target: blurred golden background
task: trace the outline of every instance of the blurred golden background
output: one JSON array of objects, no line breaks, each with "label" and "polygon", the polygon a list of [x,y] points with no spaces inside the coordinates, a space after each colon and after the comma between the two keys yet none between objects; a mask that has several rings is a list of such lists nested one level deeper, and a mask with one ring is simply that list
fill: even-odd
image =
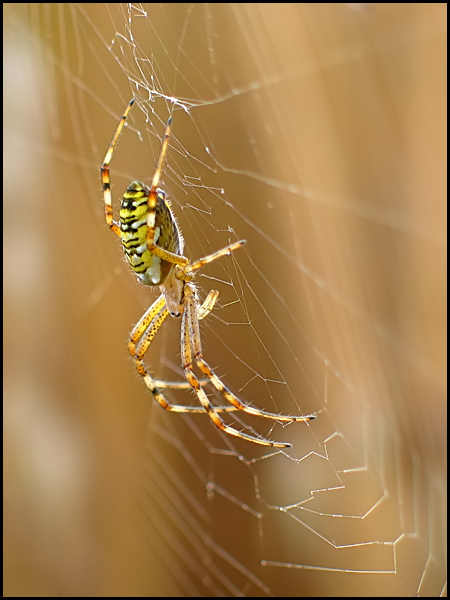
[{"label": "blurred golden background", "polygon": [[[296,4],[237,5],[5,4],[4,18],[4,596],[302,595],[437,595],[446,593],[446,4]],[[248,240],[246,248],[206,270],[199,283],[204,293],[217,286],[221,302],[203,327],[205,355],[231,388],[260,409],[319,414],[313,425],[282,427],[243,419],[263,435],[294,442],[294,450],[267,459],[258,447],[222,438],[203,417],[184,419],[154,407],[127,354],[127,334],[155,295],[137,284],[124,263],[118,242],[104,224],[99,168],[117,122],[132,94],[139,99],[110,167],[116,208],[129,181],[151,178],[168,112],[174,110],[174,127],[164,181],[185,235],[188,257],[197,258],[242,237]],[[160,333],[146,360],[156,377],[179,377],[178,324],[173,322]]]}]

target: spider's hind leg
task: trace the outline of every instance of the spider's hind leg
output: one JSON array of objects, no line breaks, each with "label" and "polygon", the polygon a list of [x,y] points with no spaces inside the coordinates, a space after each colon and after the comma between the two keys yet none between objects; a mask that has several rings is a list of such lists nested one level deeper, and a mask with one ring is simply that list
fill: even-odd
[{"label": "spider's hind leg", "polygon": [[[200,332],[197,308],[195,290],[191,284],[186,284],[185,291],[184,311],[182,317],[181,339],[182,355],[182,363],[186,379],[194,389],[201,404],[213,422],[218,428],[232,436],[247,440],[260,445],[283,448],[292,446],[287,442],[278,442],[251,435],[238,430],[226,424],[217,413],[216,408],[211,404],[198,379],[193,372],[193,356],[198,364],[201,357],[201,345]],[[212,371],[206,373],[213,384],[215,383],[211,377]],[[234,409],[242,407],[232,404]]]},{"label": "spider's hind leg", "polygon": [[[154,379],[150,376],[145,367],[143,360],[148,349],[156,334],[169,314],[163,294],[161,295],[144,314],[133,329],[130,335],[129,346],[129,351],[133,358],[138,373],[142,376],[147,387],[161,407],[172,412],[205,414],[203,407],[197,406],[184,406],[171,404],[165,397],[160,388],[175,389],[191,389],[189,382],[173,382]],[[233,405],[214,407],[217,412],[231,412],[237,409]],[[207,307],[211,310],[214,302],[211,303],[210,294],[204,304],[210,299]],[[200,386],[208,384],[210,380],[204,379],[199,382]]]}]

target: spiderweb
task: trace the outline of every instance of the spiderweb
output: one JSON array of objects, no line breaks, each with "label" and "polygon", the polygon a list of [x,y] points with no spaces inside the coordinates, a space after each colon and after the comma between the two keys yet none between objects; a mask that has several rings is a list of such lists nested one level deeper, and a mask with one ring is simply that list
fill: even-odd
[{"label": "spiderweb", "polygon": [[[28,339],[32,361],[22,377],[19,347],[7,360],[5,434],[10,453],[7,463],[6,595],[30,594],[155,595],[437,595],[446,594],[445,349],[445,170],[444,5],[226,5],[5,5],[5,102],[8,110],[5,197],[6,248],[17,247],[14,266],[6,264],[6,312],[17,326],[6,326],[6,340]],[[121,195],[131,180],[151,181],[168,115],[173,114],[172,138],[162,180],[186,240],[185,255],[195,260],[243,237],[248,245],[202,270],[197,279],[202,300],[212,288],[221,294],[213,313],[201,323],[205,359],[240,398],[270,412],[318,415],[316,422],[285,424],[231,412],[226,419],[235,427],[294,444],[291,450],[264,449],[215,430],[207,416],[168,414],[153,403],[127,355],[127,333],[156,296],[134,280],[104,222],[98,169],[122,112],[133,95],[138,99],[112,159],[111,180],[116,215]],[[181,380],[178,321],[169,318],[145,358],[154,377]],[[171,402],[196,403],[195,394],[184,390],[168,393]],[[212,402],[224,402],[207,387]],[[18,283],[17,260],[25,271]]]}]

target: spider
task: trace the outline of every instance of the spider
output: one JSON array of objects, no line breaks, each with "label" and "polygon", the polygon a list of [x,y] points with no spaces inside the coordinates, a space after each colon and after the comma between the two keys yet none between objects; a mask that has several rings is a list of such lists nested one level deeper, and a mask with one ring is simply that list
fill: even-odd
[{"label": "spider", "polygon": [[[101,167],[101,174],[106,224],[121,239],[125,256],[140,282],[146,285],[159,288],[161,294],[140,319],[130,334],[128,347],[136,368],[155,399],[164,410],[181,413],[207,413],[214,424],[225,433],[262,445],[283,448],[290,447],[291,443],[274,441],[251,435],[226,424],[218,414],[239,410],[249,414],[284,422],[313,420],[316,415],[298,416],[286,416],[257,409],[241,401],[221,380],[203,358],[199,322],[211,312],[218,298],[218,291],[212,290],[201,305],[193,281],[196,272],[204,266],[242,247],[247,241],[240,240],[193,262],[183,255],[184,243],[183,237],[165,193],[158,185],[168,147],[171,129],[172,117],[168,120],[157,165],[150,188],[142,182],[134,181],[128,187],[122,199],[118,222],[113,221],[113,212],[109,166],[118,140],[134,102],[134,97],[129,103],[117,127]],[[147,371],[143,361],[149,346],[169,314],[175,317],[181,317],[181,350],[182,366],[186,382],[171,382],[153,379]],[[201,406],[182,406],[169,403],[162,392],[163,388],[176,389],[194,389]],[[202,387],[209,382],[230,404],[225,406],[213,406]],[[199,380],[192,371],[194,363],[207,378]]]}]

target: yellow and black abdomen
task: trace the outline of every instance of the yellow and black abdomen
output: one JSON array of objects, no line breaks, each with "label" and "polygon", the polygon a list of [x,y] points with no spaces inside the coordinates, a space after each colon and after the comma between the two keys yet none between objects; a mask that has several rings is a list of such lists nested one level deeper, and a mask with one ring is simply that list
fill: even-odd
[{"label": "yellow and black abdomen", "polygon": [[[124,253],[131,267],[141,282],[151,286],[158,286],[163,284],[173,266],[172,264],[154,255],[148,250],[146,241],[147,229],[149,187],[142,183],[135,180],[128,188],[123,197],[119,214],[121,235]],[[157,195],[154,242],[158,246],[180,256],[182,252],[182,240],[177,224],[166,199],[164,191],[158,188]]]}]

